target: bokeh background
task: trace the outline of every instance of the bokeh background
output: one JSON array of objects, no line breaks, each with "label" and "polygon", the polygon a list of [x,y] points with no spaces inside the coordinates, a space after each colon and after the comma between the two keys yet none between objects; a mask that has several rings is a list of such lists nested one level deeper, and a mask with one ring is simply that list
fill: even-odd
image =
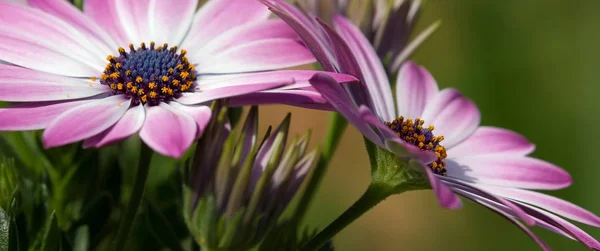
[{"label": "bokeh background", "polygon": [[[600,1],[592,0],[567,1],[561,0],[427,0],[416,30],[420,30],[437,20],[442,19],[443,25],[420,49],[412,59],[430,70],[441,87],[456,87],[477,104],[482,112],[482,124],[508,128],[523,134],[538,146],[533,155],[559,165],[571,173],[574,183],[570,188],[550,193],[575,203],[600,215],[598,179],[600,172],[598,164],[600,134],[598,128],[600,113],[597,102],[600,49]],[[339,234],[334,240],[336,250],[509,250],[539,250],[536,244],[512,224],[487,209],[465,200],[463,210],[451,211],[440,208],[429,190],[393,196],[379,205]],[[307,223],[320,228],[324,227],[355,201],[365,189],[369,180],[368,160],[360,134],[349,126],[307,218]],[[293,113],[292,129],[299,133],[309,128],[313,128],[313,142],[323,139],[327,126],[328,113],[272,105],[261,110],[261,124],[277,124],[289,110]],[[535,230],[554,250],[586,250],[582,245],[541,228]],[[583,226],[593,237],[600,238],[600,229]]]},{"label": "bokeh background", "polygon": [[[596,97],[600,90],[598,85],[600,46],[600,0],[502,0],[427,0],[416,31],[440,19],[444,24],[417,52],[412,59],[430,70],[441,87],[456,87],[477,104],[482,112],[482,124],[509,128],[526,136],[538,146],[534,156],[559,165],[571,173],[575,184],[565,190],[548,192],[570,201],[600,215],[597,180],[600,175],[598,164],[600,133],[597,128],[600,117]],[[339,234],[334,240],[336,250],[344,251],[365,250],[539,250],[536,244],[514,226],[489,210],[464,200],[464,209],[451,212],[439,207],[431,191],[418,191],[390,197]],[[354,128],[348,127],[305,222],[312,227],[323,228],[356,200],[363,192],[369,181],[368,160],[360,134]],[[314,146],[324,139],[329,113],[282,106],[269,106],[261,109],[261,127],[278,124],[288,111],[293,113],[292,131],[300,133],[312,128]],[[555,250],[586,250],[581,244],[542,229],[533,229]],[[594,237],[600,238],[600,229],[581,226]],[[154,168],[151,177],[161,177],[161,169]]]}]

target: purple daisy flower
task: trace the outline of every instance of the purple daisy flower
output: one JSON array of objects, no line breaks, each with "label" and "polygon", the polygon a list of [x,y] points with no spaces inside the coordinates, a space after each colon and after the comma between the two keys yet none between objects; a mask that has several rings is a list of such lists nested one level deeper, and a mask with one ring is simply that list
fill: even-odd
[{"label": "purple daisy flower", "polygon": [[439,90],[437,84],[428,71],[410,62],[403,63],[398,76],[395,102],[387,75],[377,54],[367,39],[356,26],[341,16],[336,16],[333,21],[337,32],[321,22],[318,28],[313,21],[292,6],[277,0],[267,2],[273,12],[290,24],[303,39],[326,70],[348,73],[360,79],[361,85],[340,85],[326,75],[316,74],[310,82],[331,104],[371,142],[409,162],[409,168],[416,168],[425,171],[430,183],[442,206],[449,208],[459,208],[462,204],[456,193],[488,208],[501,215],[522,229],[545,250],[550,250],[540,239],[518,220],[521,219],[530,226],[538,225],[577,241],[592,249],[600,249],[600,243],[582,230],[559,216],[600,228],[600,218],[584,209],[567,201],[531,190],[553,190],[568,187],[572,182],[570,175],[564,170],[550,163],[528,156],[536,147],[522,136],[509,130],[494,127],[480,126],[480,114],[474,103],[453,89]]},{"label": "purple daisy flower", "polygon": [[[30,0],[27,5],[0,2],[0,64],[0,95],[0,101],[18,103],[8,108],[0,109],[0,130],[33,130],[44,129],[43,142],[46,147],[54,147],[84,140],[84,147],[99,147],[116,142],[138,132],[142,140],[158,153],[179,158],[204,129],[212,114],[207,104],[216,99],[236,97],[231,104],[271,103],[286,99],[284,103],[319,108],[328,108],[323,99],[308,82],[314,71],[265,71],[290,67],[314,62],[314,58],[290,28],[282,20],[269,20],[270,11],[257,1],[239,0],[212,0],[198,9],[198,0],[159,1],[155,0],[86,0],[83,13],[65,0]],[[334,75],[341,82],[353,80],[350,76]]]}]

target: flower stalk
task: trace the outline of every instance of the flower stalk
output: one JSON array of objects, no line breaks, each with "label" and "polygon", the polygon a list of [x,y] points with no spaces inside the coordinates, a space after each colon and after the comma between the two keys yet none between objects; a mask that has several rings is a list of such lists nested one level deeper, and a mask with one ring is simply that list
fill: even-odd
[{"label": "flower stalk", "polygon": [[413,161],[408,162],[397,157],[388,151],[380,148],[369,141],[365,140],[366,147],[371,163],[371,181],[367,189],[359,199],[343,213],[324,229],[300,248],[300,251],[308,251],[317,250],[328,242],[332,238],[342,230],[388,197],[392,195],[414,190],[427,189],[429,185],[423,173],[417,169],[412,167]]},{"label": "flower stalk", "polygon": [[136,174],[134,186],[124,215],[123,215],[115,237],[114,246],[116,251],[124,250],[134,222],[142,200],[149,171],[151,157],[153,152],[146,144],[142,143],[140,151],[140,158],[138,164],[138,169]]}]

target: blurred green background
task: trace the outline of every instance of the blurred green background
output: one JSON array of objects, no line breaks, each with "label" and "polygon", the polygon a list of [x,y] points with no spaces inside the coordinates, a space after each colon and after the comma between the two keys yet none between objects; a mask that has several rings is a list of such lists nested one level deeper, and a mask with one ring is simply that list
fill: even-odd
[{"label": "blurred green background", "polygon": [[[594,148],[600,140],[600,133],[595,129],[600,115],[595,103],[595,95],[600,89],[595,83],[597,59],[600,55],[600,14],[600,0],[567,1],[563,0],[427,0],[417,27],[417,31],[440,19],[444,24],[416,53],[413,60],[429,69],[442,87],[455,87],[476,102],[482,112],[482,124],[504,127],[521,133],[538,145],[534,156],[559,165],[571,173],[574,183],[570,188],[549,193],[579,205],[600,215],[600,202],[597,198],[596,178],[600,173],[596,165],[599,148]],[[463,210],[451,211],[440,208],[431,191],[419,191],[390,197],[338,235],[334,240],[336,250],[344,251],[365,250],[538,250],[537,245],[513,225],[489,210],[465,200]],[[361,136],[354,128],[349,127],[306,219],[306,223],[313,227],[323,228],[355,201],[363,192],[369,181],[368,161]],[[326,134],[328,113],[283,106],[268,106],[261,109],[261,127],[278,124],[288,111],[293,113],[292,132],[303,133],[309,128],[313,129],[312,145],[316,145]],[[149,197],[169,198],[164,178],[175,173],[172,169],[152,168],[148,193]],[[585,250],[583,245],[543,229],[535,228],[535,232],[555,250]],[[581,226],[593,236],[600,239],[600,229]],[[171,160],[157,157],[157,166],[168,166]],[[132,180],[133,171],[123,174],[125,180]],[[85,175],[96,175],[83,169]],[[30,161],[40,161],[32,155]],[[127,182],[122,189],[130,189]],[[117,152],[117,148],[105,150]],[[130,162],[124,166],[136,166]],[[127,147],[125,143],[117,147]]]},{"label": "blurred green background", "polygon": [[[597,181],[600,171],[597,164],[599,133],[597,127],[600,115],[595,100],[600,88],[597,83],[600,36],[600,1],[592,0],[573,1],[555,0],[427,0],[416,30],[420,30],[438,19],[443,21],[442,26],[417,52],[413,60],[429,69],[442,87],[455,87],[476,102],[482,112],[482,124],[508,128],[523,134],[538,146],[534,156],[559,165],[571,173],[574,183],[570,188],[549,193],[575,203],[600,215]],[[337,250],[483,250],[539,250],[536,244],[512,224],[487,209],[465,200],[465,207],[457,212],[440,208],[429,190],[393,196],[379,205],[337,236],[333,241]],[[308,216],[307,223],[322,228],[354,202],[366,188],[369,178],[368,161],[360,134],[353,128],[349,128],[344,138]],[[313,142],[323,138],[327,125],[327,113],[293,108],[293,129],[300,132],[312,127],[314,131]],[[585,250],[585,246],[541,228],[533,229],[555,250]],[[290,107],[268,107],[262,110],[262,125],[278,123]],[[600,229],[583,226],[593,237],[600,238]]]}]

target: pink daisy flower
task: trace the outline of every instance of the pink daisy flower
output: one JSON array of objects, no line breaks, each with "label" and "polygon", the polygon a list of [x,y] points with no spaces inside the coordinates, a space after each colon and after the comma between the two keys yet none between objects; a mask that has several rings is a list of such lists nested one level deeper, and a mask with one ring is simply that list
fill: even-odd
[{"label": "pink daisy flower", "polygon": [[[43,142],[46,147],[54,147],[84,140],[84,147],[99,147],[116,142],[137,133],[146,144],[159,153],[173,157],[180,157],[198,135],[202,133],[211,116],[208,104],[215,99],[235,97],[231,104],[273,103],[284,99],[287,104],[320,108],[326,108],[325,101],[307,82],[315,71],[267,71],[301,65],[314,62],[314,58],[292,30],[282,20],[269,20],[269,10],[257,1],[241,0],[212,0],[198,9],[198,0],[161,1],[157,0],[85,0],[83,13],[64,0],[30,0],[27,5],[0,2],[0,64],[0,96],[0,101],[18,103],[8,108],[0,109],[0,130],[33,130],[44,129]],[[332,76],[341,81],[352,81],[352,77],[337,74]]]},{"label": "pink daisy flower", "polygon": [[278,0],[264,1],[278,15],[294,28],[310,48],[324,68],[357,76],[361,81],[360,85],[339,85],[334,79],[320,73],[315,75],[311,81],[314,87],[351,123],[369,140],[381,149],[389,151],[409,163],[409,168],[417,168],[426,173],[432,187],[442,206],[449,208],[459,208],[462,204],[457,194],[492,210],[518,226],[545,250],[550,250],[541,240],[518,220],[522,220],[529,225],[538,225],[582,243],[589,248],[600,249],[599,242],[563,217],[600,228],[600,218],[588,211],[567,201],[531,190],[553,190],[568,187],[572,182],[570,175],[564,170],[548,162],[528,156],[535,149],[534,145],[521,135],[505,129],[480,125],[480,114],[475,104],[453,89],[439,90],[437,83],[428,71],[410,62],[404,63],[399,71],[395,99],[392,94],[389,81],[379,57],[365,36],[348,20],[340,16],[333,18],[334,30],[322,23],[315,22],[290,5]]}]

